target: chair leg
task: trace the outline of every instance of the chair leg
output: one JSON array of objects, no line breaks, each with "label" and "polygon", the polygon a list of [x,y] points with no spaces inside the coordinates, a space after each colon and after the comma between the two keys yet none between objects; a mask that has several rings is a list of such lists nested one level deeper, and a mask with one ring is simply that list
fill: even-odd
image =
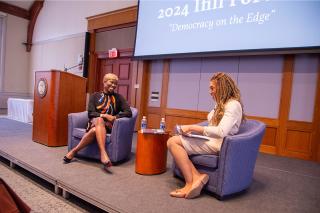
[{"label": "chair leg", "polygon": [[232,194],[221,196],[222,195],[213,194],[214,197],[220,201],[225,201],[223,200],[231,199],[235,197],[244,195],[247,191],[247,189],[245,189],[243,190]]},{"label": "chair leg", "polygon": [[216,195],[215,194],[216,199],[220,201],[224,201],[225,197],[224,196]]}]

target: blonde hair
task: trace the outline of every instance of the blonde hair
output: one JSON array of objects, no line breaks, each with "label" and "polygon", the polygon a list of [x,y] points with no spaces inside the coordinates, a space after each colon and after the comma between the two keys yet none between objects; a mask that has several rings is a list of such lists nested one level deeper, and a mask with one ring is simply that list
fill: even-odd
[{"label": "blonde hair", "polygon": [[225,105],[231,99],[239,101],[241,105],[242,109],[242,121],[246,120],[245,119],[245,115],[243,109],[243,105],[241,99],[240,91],[235,83],[231,77],[224,73],[220,72],[218,72],[213,75],[210,81],[215,81],[217,89],[216,90],[215,100],[217,105],[214,114],[210,123],[215,126],[218,125],[224,115]]},{"label": "blonde hair", "polygon": [[111,80],[115,80],[118,81],[118,76],[112,73],[108,73],[104,75],[103,81]]}]

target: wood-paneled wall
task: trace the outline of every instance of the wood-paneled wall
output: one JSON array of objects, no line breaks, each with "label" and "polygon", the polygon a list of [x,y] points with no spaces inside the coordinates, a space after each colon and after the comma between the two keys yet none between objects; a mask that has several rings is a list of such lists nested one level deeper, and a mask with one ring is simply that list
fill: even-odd
[{"label": "wood-paneled wall", "polygon": [[[319,110],[320,106],[320,58],[318,65],[318,77],[316,97],[314,111],[313,122],[309,122],[293,121],[289,120],[290,105],[292,92],[294,62],[295,58],[294,55],[286,55],[284,61],[282,82],[281,89],[281,99],[279,109],[279,115],[277,119],[252,116],[248,115],[248,119],[255,119],[264,122],[267,126],[266,132],[260,147],[260,151],[266,153],[320,162],[320,142],[319,138],[320,114]],[[146,100],[144,104],[146,105],[144,114],[147,115],[148,123],[148,128],[159,128],[160,120],[163,116],[166,120],[167,128],[171,132],[176,124],[194,124],[206,120],[207,112],[187,110],[173,109],[167,108],[166,104],[168,92],[169,74],[170,60],[164,60],[161,98],[161,103],[160,107],[147,107],[148,101]],[[147,94],[149,94],[147,86],[145,89]],[[147,70],[147,75],[150,75],[150,70]]]}]

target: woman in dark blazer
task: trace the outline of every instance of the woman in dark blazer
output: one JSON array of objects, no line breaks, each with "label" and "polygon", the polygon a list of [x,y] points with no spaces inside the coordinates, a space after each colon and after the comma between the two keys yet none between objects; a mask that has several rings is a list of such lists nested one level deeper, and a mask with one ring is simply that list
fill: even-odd
[{"label": "woman in dark blazer", "polygon": [[116,87],[118,82],[118,78],[115,74],[109,73],[104,76],[103,81],[104,88],[103,91],[94,93],[90,97],[88,108],[88,114],[89,120],[85,134],[78,145],[71,150],[65,155],[63,159],[65,163],[70,163],[72,159],[77,152],[91,143],[96,139],[100,152],[100,158],[103,165],[105,169],[113,165],[112,164],[106,151],[105,146],[106,133],[111,133],[112,125],[115,119],[125,117],[131,117],[132,113],[130,107],[127,102],[123,96],[115,92]]}]

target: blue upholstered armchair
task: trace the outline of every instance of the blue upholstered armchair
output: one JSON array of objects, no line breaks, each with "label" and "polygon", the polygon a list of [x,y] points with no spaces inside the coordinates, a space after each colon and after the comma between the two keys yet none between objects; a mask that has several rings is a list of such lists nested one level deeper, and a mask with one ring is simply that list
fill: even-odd
[{"label": "blue upholstered armchair", "polygon": [[[217,195],[218,199],[223,199],[225,196],[240,192],[248,188],[251,183],[256,160],[258,152],[265,130],[265,124],[255,120],[248,120],[241,124],[238,134],[225,137],[219,155],[194,155],[189,157],[201,174],[205,173],[209,175],[209,180],[204,189]],[[176,177],[183,178],[183,177],[180,171],[176,166],[175,162],[173,162],[173,172]]]},{"label": "blue upholstered armchair", "polygon": [[[106,149],[110,158],[110,160],[114,163],[125,160],[130,156],[132,144],[132,138],[135,124],[137,116],[137,109],[131,107],[132,113],[132,118],[124,118],[116,119],[113,125],[111,134],[107,134],[106,141]],[[78,144],[85,133],[86,128],[88,120],[88,111],[68,114],[68,151],[69,151]],[[99,149],[97,143],[91,143],[86,147],[78,152],[76,156],[90,158],[100,160],[100,154]]]}]

